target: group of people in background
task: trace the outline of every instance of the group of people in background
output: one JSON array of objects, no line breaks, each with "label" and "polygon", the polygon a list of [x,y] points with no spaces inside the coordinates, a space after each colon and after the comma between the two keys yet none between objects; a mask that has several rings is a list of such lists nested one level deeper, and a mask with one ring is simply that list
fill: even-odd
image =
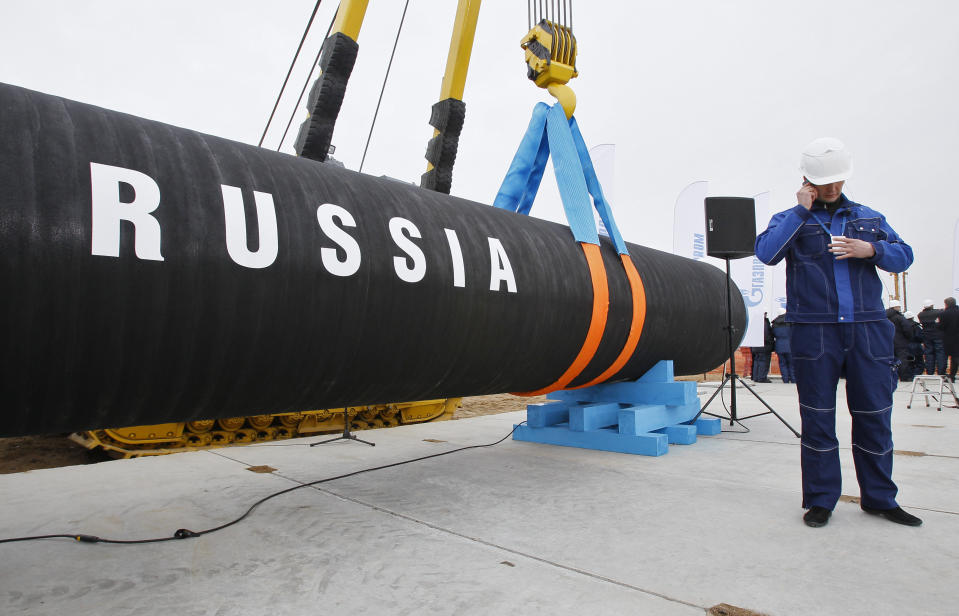
[{"label": "group of people in background", "polygon": [[902,304],[897,300],[892,300],[885,314],[895,327],[894,340],[894,350],[899,363],[898,372],[900,381],[911,381],[916,376],[924,374],[942,376],[954,382],[957,372],[957,355],[959,355],[959,308],[954,297],[944,299],[944,308],[937,309],[933,300],[928,299],[923,302],[923,308],[917,315],[910,311],[902,312]]},{"label": "group of people in background", "polygon": [[786,321],[786,314],[784,310],[779,309],[774,319],[770,322],[768,313],[764,313],[764,345],[760,347],[750,347],[751,360],[750,377],[752,381],[760,383],[770,383],[768,376],[773,351],[778,357],[781,377],[784,383],[795,383],[795,377],[791,358],[790,343],[790,336],[791,324]]},{"label": "group of people in background", "polygon": [[[898,364],[898,376],[900,381],[912,381],[915,376],[926,374],[943,376],[954,383],[959,367],[959,308],[954,297],[945,298],[943,308],[936,308],[934,300],[928,299],[923,302],[923,309],[917,314],[907,310],[903,313],[901,301],[891,300],[885,316],[894,324],[894,350]],[[751,366],[746,367],[752,381],[760,383],[770,383],[769,372],[773,351],[778,356],[781,377],[784,383],[795,382],[790,346],[790,334],[791,324],[786,321],[785,310],[779,309],[772,321],[764,313],[764,345],[760,347],[748,347],[751,355]]]}]

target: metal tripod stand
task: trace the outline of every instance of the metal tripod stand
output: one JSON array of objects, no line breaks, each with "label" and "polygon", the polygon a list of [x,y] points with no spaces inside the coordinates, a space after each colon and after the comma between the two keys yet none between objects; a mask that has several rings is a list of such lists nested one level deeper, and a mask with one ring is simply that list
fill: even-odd
[{"label": "metal tripod stand", "polygon": [[[767,402],[739,377],[736,371],[735,357],[733,343],[733,336],[734,328],[732,324],[731,309],[731,287],[730,258],[725,256],[726,271],[727,326],[725,328],[727,332],[730,370],[716,390],[693,419],[694,422],[700,415],[704,414],[723,419],[728,419],[730,427],[735,423],[742,425],[741,421],[772,413],[798,438],[802,437],[793,427],[770,406]],[[767,411],[744,417],[738,417],[737,410],[736,385],[737,381],[768,409]],[[731,396],[730,401],[729,416],[719,415],[706,412],[706,408],[722,391],[727,382],[730,383]]]},{"label": "metal tripod stand", "polygon": [[370,442],[359,438],[350,432],[350,421],[348,413],[348,408],[344,407],[343,411],[344,421],[344,427],[342,435],[334,438],[310,444],[310,447],[312,447],[341,440],[351,440],[366,444],[370,446],[375,446],[375,443]]}]

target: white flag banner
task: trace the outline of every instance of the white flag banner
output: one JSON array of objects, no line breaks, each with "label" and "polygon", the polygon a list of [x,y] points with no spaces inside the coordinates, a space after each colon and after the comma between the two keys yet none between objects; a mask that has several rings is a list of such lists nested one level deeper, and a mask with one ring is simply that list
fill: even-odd
[{"label": "white flag banner", "polygon": [[[755,255],[732,261],[730,266],[732,279],[741,292],[747,311],[747,328],[741,346],[764,346],[764,313],[771,311],[768,299],[771,285],[767,279],[768,269]],[[766,229],[769,217],[769,191],[755,196],[755,218],[757,235]]]},{"label": "white flag banner", "polygon": [[785,260],[781,260],[776,266],[766,266],[771,279],[771,289],[770,306],[773,313],[778,308],[785,312],[786,308],[786,269]]},{"label": "white flag banner", "polygon": [[[708,181],[698,181],[690,184],[678,195],[674,208],[673,247],[673,254],[697,260],[706,260],[705,218],[704,203],[708,188]],[[720,263],[720,267],[724,268],[721,261],[709,259]]]},{"label": "white flag banner", "polygon": [[[768,298],[768,310],[772,320],[777,313],[786,311],[786,265],[784,259],[774,266],[766,266]],[[771,207],[770,194],[768,191],[756,196],[757,212],[757,235],[765,231],[769,221],[774,213]],[[765,218],[761,221],[758,216],[765,207]]]},{"label": "white flag banner", "polygon": [[953,287],[952,292],[952,297],[959,298],[959,219],[957,219],[954,229],[954,252],[952,278],[952,283]]},{"label": "white flag banner", "polygon": [[[615,157],[615,144],[599,144],[589,150],[590,157],[605,199],[612,209],[615,202],[615,171],[614,167]],[[593,207],[593,215],[599,235],[610,236],[597,211]]]}]

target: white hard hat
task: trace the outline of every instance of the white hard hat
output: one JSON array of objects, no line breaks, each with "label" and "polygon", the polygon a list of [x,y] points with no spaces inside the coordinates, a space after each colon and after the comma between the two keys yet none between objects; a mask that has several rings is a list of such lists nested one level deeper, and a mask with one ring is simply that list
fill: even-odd
[{"label": "white hard hat", "polygon": [[931,299],[926,299],[924,300],[923,301],[923,307],[933,307],[935,302]]},{"label": "white hard hat", "polygon": [[889,301],[889,308],[901,308],[902,305],[900,301],[894,299]]},{"label": "white hard hat", "polygon": [[852,175],[853,168],[851,155],[840,140],[827,137],[814,140],[804,148],[801,156],[800,169],[808,181],[815,185],[824,185],[846,180]]},{"label": "white hard hat", "polygon": [[915,313],[911,311],[907,311],[904,313],[904,317],[907,319],[911,319],[915,317]]}]

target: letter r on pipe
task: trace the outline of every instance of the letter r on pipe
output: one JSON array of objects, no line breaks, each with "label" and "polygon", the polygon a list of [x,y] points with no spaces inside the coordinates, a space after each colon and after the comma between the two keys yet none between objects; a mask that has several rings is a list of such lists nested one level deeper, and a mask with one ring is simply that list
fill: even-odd
[{"label": "letter r on pipe", "polygon": [[[141,259],[164,261],[160,251],[161,241],[161,229],[158,221],[151,214],[160,204],[160,190],[155,181],[145,174],[134,170],[91,162],[92,229],[91,234],[91,255],[119,257],[120,247],[120,220],[126,220],[132,223],[135,229],[134,242],[136,256]],[[120,186],[123,182],[134,189],[134,200],[128,203],[120,201]]]}]

